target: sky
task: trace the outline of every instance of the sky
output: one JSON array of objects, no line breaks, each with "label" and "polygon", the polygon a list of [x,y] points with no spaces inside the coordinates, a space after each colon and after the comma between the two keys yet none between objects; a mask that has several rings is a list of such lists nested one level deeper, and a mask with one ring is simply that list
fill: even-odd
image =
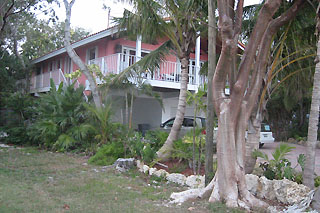
[{"label": "sky", "polygon": [[[108,11],[103,9],[103,4],[111,8],[110,15],[112,17],[121,17],[125,8],[130,9],[130,5],[121,3],[116,0],[76,0],[72,8],[71,23],[72,26],[81,27],[88,30],[92,33],[98,32],[107,28],[108,24]],[[56,13],[59,18],[59,21],[64,21],[65,17],[65,10],[63,0],[60,0],[60,8],[56,4],[54,7]],[[244,0],[244,6],[257,3],[261,0]]]}]

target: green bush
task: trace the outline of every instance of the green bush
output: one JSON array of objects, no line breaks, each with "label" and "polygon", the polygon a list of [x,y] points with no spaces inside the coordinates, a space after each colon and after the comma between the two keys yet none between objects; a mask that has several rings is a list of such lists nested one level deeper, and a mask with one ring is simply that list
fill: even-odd
[{"label": "green bush", "polygon": [[27,127],[31,124],[36,113],[35,107],[36,103],[35,98],[20,92],[10,94],[5,100],[4,103],[5,103],[6,111],[5,115],[2,119],[5,124],[2,128],[2,132],[3,131],[7,133],[8,137],[2,139],[4,142],[17,145],[29,144],[30,138],[27,132]]},{"label": "green bush", "polygon": [[64,87],[62,82],[57,90],[51,78],[51,87],[50,92],[41,96],[38,100],[39,104],[36,108],[37,114],[35,121],[28,129],[28,134],[34,143],[48,149],[51,149],[59,151],[68,151],[76,149],[80,151],[86,150],[86,147],[90,141],[92,141],[95,130],[95,128],[87,124],[89,117],[88,112],[85,107],[86,103],[83,94],[84,88],[81,86],[75,90],[74,84]]},{"label": "green bush", "polygon": [[[298,182],[302,182],[302,176],[298,173],[295,172],[294,168],[291,167],[291,162],[287,159],[285,157],[291,150],[295,148],[286,144],[280,144],[272,154],[273,158],[274,159],[269,159],[267,154],[264,153],[260,151],[256,150],[253,152],[253,156],[263,158],[266,162],[261,163],[260,166],[261,167],[263,171],[263,175],[267,178],[271,180],[275,179],[280,180],[285,178],[294,181]],[[304,155],[299,155],[298,160],[299,165],[300,165],[303,171],[304,168]]]},{"label": "green bush", "polygon": [[121,142],[117,141],[111,142],[113,143],[103,145],[101,148],[99,148],[96,154],[90,158],[88,162],[92,164],[104,166],[102,165],[110,165],[114,163],[117,159],[124,156],[124,148]]},{"label": "green bush", "polygon": [[314,179],[314,183],[315,187],[319,187],[320,185],[320,176],[318,176]]},{"label": "green bush", "polygon": [[169,133],[159,130],[154,130],[150,131],[147,131],[147,132],[144,138],[144,141],[150,144],[153,150],[158,151],[163,145],[167,139]]},{"label": "green bush", "polygon": [[143,149],[141,155],[142,153],[142,159],[145,163],[149,163],[148,164],[152,162],[156,155],[156,154],[155,150],[152,149],[150,144],[147,144]]}]

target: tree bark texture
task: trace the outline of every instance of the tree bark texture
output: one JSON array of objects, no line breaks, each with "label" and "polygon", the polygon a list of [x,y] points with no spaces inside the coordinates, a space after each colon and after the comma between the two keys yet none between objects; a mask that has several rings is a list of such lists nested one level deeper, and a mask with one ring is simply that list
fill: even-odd
[{"label": "tree bark texture", "polygon": [[213,170],[213,143],[214,135],[213,137],[214,125],[214,108],[213,104],[212,83],[214,73],[216,64],[216,33],[215,12],[215,8],[216,8],[214,0],[208,0],[208,11],[209,15],[208,17],[209,21],[208,34],[208,80],[207,103],[207,110],[206,129],[206,133],[205,156],[205,185],[208,185],[212,179],[214,175]]},{"label": "tree bark texture", "polygon": [[89,81],[92,94],[95,105],[98,109],[102,107],[102,102],[101,97],[97,88],[97,85],[95,79],[90,71],[88,67],[81,59],[74,50],[71,45],[70,29],[71,9],[75,1],[76,0],[72,0],[70,3],[66,0],[64,0],[64,2],[66,10],[65,31],[65,38],[64,42],[66,50],[69,56],[72,60],[80,69],[87,79]]},{"label": "tree bark texture", "polygon": [[254,111],[250,117],[248,123],[248,132],[245,147],[246,147],[245,152],[245,173],[248,174],[253,172],[254,167],[256,163],[256,158],[252,157],[252,151],[259,148],[260,137],[261,127],[261,117],[259,112]]},{"label": "tree bark texture", "polygon": [[[314,176],[315,164],[315,152],[317,140],[318,127],[319,119],[320,94],[320,40],[318,36],[317,49],[316,64],[313,87],[312,96],[311,106],[309,119],[308,134],[307,142],[306,159],[305,166],[303,174],[303,183],[307,186],[312,189],[314,188],[314,180],[315,174]],[[320,19],[319,14],[320,2],[319,4],[317,14],[317,33],[319,33]]]}]

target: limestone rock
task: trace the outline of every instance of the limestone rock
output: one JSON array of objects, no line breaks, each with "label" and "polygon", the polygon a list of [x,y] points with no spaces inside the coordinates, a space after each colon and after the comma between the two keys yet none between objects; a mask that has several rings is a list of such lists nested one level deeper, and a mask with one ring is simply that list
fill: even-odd
[{"label": "limestone rock", "polygon": [[273,182],[273,186],[274,190],[277,200],[285,204],[292,205],[300,202],[305,199],[310,191],[311,190],[307,187],[301,184],[296,184],[298,183],[285,179],[281,180],[274,180]]},{"label": "limestone rock", "polygon": [[319,212],[320,212],[320,191],[318,187],[315,191],[313,199],[311,205],[313,209]]},{"label": "limestone rock", "polygon": [[190,187],[191,188],[204,188],[205,186],[205,177],[200,175],[191,175],[186,178],[186,185]]},{"label": "limestone rock", "polygon": [[145,165],[143,165],[143,173],[145,173],[146,174],[149,170],[149,166]]},{"label": "limestone rock", "polygon": [[143,162],[142,162],[139,160],[136,161],[137,167],[141,173],[142,171],[143,173],[143,166],[144,166]]},{"label": "limestone rock", "polygon": [[153,176],[154,175],[158,177],[167,177],[167,176],[169,173],[162,169],[158,170],[157,170],[153,172]]},{"label": "limestone rock", "polygon": [[296,140],[293,138],[289,138],[287,142],[290,143],[296,143]]},{"label": "limestone rock", "polygon": [[149,174],[150,176],[154,174],[155,170],[156,171],[158,170],[155,168],[150,168],[149,170]]},{"label": "limestone rock", "polygon": [[263,176],[259,178],[259,180],[257,188],[257,196],[260,198],[265,198],[271,200],[275,199],[276,197],[276,196],[273,189],[273,184],[272,180],[269,180],[265,177]]},{"label": "limestone rock", "polygon": [[168,181],[179,184],[180,185],[184,185],[186,181],[186,177],[184,175],[177,173],[172,173],[170,174],[165,178],[168,180]]},{"label": "limestone rock", "polygon": [[128,169],[130,169],[134,167],[135,165],[135,159],[133,158],[119,158],[115,161],[114,166],[116,167],[120,167],[127,170]]},{"label": "limestone rock", "polygon": [[247,189],[254,195],[258,194],[257,193],[257,189],[259,180],[259,177],[255,175],[251,174],[246,174],[245,178],[246,178]]}]

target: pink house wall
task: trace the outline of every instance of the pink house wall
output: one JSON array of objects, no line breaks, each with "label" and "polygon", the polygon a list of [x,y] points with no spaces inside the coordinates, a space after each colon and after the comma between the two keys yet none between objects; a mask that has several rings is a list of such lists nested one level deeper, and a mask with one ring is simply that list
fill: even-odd
[{"label": "pink house wall", "polygon": [[[119,45],[136,49],[136,41],[134,41],[124,38],[113,39],[109,36],[90,43],[82,46],[75,49],[76,52],[82,60],[82,61],[86,62],[87,58],[87,50],[94,47],[98,47],[98,58],[115,54],[116,52],[116,46]],[[65,72],[65,58],[67,57],[67,53],[64,53],[49,59],[41,63],[43,73],[49,72],[49,62],[55,62],[60,59],[61,61],[61,68],[64,74]],[[158,44],[152,44],[142,43],[142,50],[150,51],[154,50],[159,47],[162,43],[167,40],[164,38],[158,40]],[[209,56],[203,51],[201,51],[200,58],[201,61],[207,61]],[[173,55],[168,55],[166,58],[167,61],[176,62],[177,58]],[[85,85],[86,78],[83,74],[78,79],[81,84]],[[72,65],[72,71],[75,71],[80,68],[74,63]],[[190,58],[195,60],[195,54],[191,52]],[[33,77],[35,74],[33,72]]]}]

